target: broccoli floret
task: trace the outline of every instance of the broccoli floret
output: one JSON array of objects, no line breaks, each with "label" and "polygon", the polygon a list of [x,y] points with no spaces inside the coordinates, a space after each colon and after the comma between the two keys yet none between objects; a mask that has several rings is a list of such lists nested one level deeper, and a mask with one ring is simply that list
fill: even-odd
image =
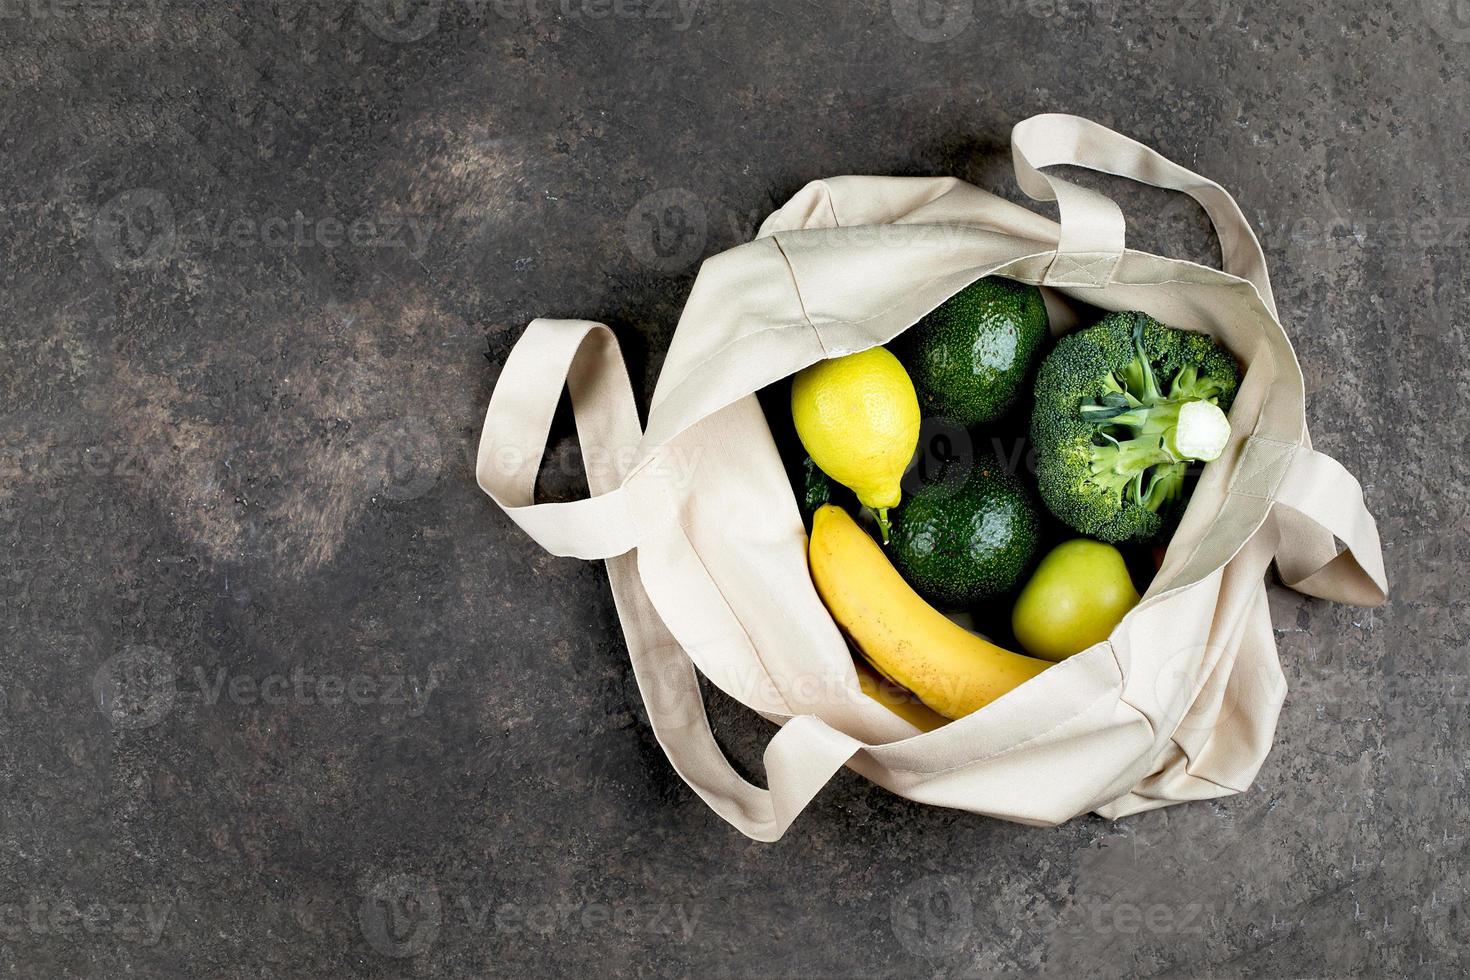
[{"label": "broccoli floret", "polygon": [[1206,335],[1169,328],[1141,312],[1111,314],[1092,327],[1065,337],[1044,361],[1036,380],[1032,432],[1038,458],[1038,481],[1042,499],[1057,517],[1083,534],[1109,542],[1155,539],[1172,524],[1184,500],[1191,463],[1218,459],[1230,435],[1227,413],[1240,383],[1235,359]]}]

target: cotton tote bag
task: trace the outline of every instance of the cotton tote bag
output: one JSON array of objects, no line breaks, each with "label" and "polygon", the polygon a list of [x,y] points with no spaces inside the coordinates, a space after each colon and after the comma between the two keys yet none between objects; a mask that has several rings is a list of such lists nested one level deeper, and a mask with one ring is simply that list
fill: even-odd
[{"label": "cotton tote bag", "polygon": [[[605,561],[636,680],[655,735],[676,771],[721,817],[752,839],[776,841],[829,778],[844,765],[904,798],[1033,825],[1053,825],[1089,811],[1112,817],[1245,791],[1268,753],[1285,691],[1263,581],[1273,559],[1285,585],[1313,596],[1362,605],[1384,602],[1387,587],[1377,532],[1356,479],[1308,440],[1302,372],[1277,313],[1261,249],[1235,201],[1220,187],[1126,137],[1079,117],[1049,114],[1023,121],[1011,134],[1018,183],[1033,199],[1058,202],[1059,223],[955,179],[847,176],[812,183],[764,223],[755,240],[705,261],[692,288],[642,426],[616,338],[605,325],[588,321],[536,320],[509,355],[488,407],[476,468],[480,487],[552,555]],[[1048,670],[978,712],[924,735],[860,692],[849,647],[815,592],[807,567],[804,524],[755,392],[818,361],[886,344],[966,285],[991,273],[1038,285],[1102,310],[1142,310],[1171,326],[1209,333],[1230,349],[1244,368],[1230,446],[1205,470],[1149,593],[1106,640]],[[1224,271],[1125,248],[1124,215],[1110,198],[1041,171],[1066,163],[1186,193],[1207,211],[1220,239]],[[710,730],[696,673],[778,726],[764,753],[765,788],[732,769]],[[537,504],[533,486],[563,386],[570,390],[591,496],[582,501]]]}]

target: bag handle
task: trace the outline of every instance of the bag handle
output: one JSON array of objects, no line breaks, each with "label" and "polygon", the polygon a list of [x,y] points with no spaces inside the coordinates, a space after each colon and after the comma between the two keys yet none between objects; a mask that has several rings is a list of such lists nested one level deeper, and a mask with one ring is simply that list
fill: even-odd
[{"label": "bag handle", "polygon": [[[763,755],[769,790],[753,785],[736,772],[716,740],[707,716],[694,665],[658,614],[644,588],[633,551],[638,542],[637,526],[624,480],[642,437],[631,384],[615,335],[605,325],[589,321],[539,319],[530,324],[508,357],[490,400],[478,453],[476,472],[479,485],[530,537],[558,556],[606,560],[610,584],[638,686],[654,733],[676,772],[716,813],[749,837],[764,842],[777,841],[816,794],[863,745],[812,715],[789,718],[769,743]],[[566,503],[534,504],[535,481],[563,384],[570,392],[591,497]]]},{"label": "bag handle", "polygon": [[[1361,485],[1340,462],[1307,446],[1258,437],[1248,439],[1229,488],[1233,494],[1273,501],[1272,514],[1280,534],[1275,557],[1283,583],[1294,590],[1323,599],[1367,607],[1380,605],[1387,599],[1388,585],[1376,523],[1365,503]],[[1335,540],[1340,540],[1346,547],[1339,553]]]},{"label": "bag handle", "polygon": [[1238,204],[1219,184],[1176,164],[1145,145],[1085,118],[1064,114],[1040,114],[1018,123],[1012,130],[1013,159],[1019,185],[1033,200],[1058,201],[1061,231],[1057,255],[1043,280],[1047,286],[1100,287],[1109,283],[1126,246],[1126,227],[1120,207],[1106,195],[1042,173],[1040,168],[1058,165],[1077,166],[1188,194],[1208,213],[1221,245],[1223,271],[1252,283],[1274,316],[1275,306],[1262,248]]},{"label": "bag handle", "polygon": [[[1385,603],[1389,589],[1376,522],[1367,508],[1360,483],[1339,461],[1303,445],[1296,452],[1274,500],[1289,509],[1275,511],[1282,538],[1277,555],[1278,570],[1286,586],[1308,595],[1357,606],[1375,607]],[[1345,549],[1328,557],[1322,550],[1313,555],[1311,541],[1329,542],[1334,537],[1344,543]]]},{"label": "bag handle", "polygon": [[[615,335],[603,324],[588,321],[538,319],[530,324],[508,357],[490,400],[478,451],[476,471],[478,485],[529,535],[549,552],[558,556],[597,559],[624,554],[637,546],[636,526],[621,482],[643,436],[630,383]],[[535,504],[535,479],[544,455],[552,421],[564,385],[570,392],[591,497],[578,501]]]},{"label": "bag handle", "polygon": [[[769,790],[756,786],[737,773],[716,740],[707,715],[694,666],[676,640],[666,634],[667,642],[644,646],[647,636],[634,634],[639,617],[623,614],[629,590],[619,588],[615,577],[614,593],[629,645],[634,674],[654,733],[675,771],[715,813],[746,836],[761,842],[778,841],[807,805],[853,755],[865,747],[863,743],[835,729],[814,715],[795,716],[786,721],[768,744],[762,756]],[[628,562],[626,555],[615,562]]]}]

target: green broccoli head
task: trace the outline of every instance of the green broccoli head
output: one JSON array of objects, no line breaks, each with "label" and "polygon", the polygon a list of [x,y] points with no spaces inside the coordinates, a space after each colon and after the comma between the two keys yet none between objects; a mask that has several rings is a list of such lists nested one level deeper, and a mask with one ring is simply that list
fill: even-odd
[{"label": "green broccoli head", "polygon": [[1139,311],[1111,314],[1096,325],[1063,338],[1042,365],[1036,380],[1032,432],[1038,459],[1038,479],[1041,496],[1055,515],[1079,532],[1104,541],[1150,540],[1159,536],[1171,523],[1184,499],[1190,463],[1217,459],[1230,435],[1227,413],[1239,386],[1239,370],[1233,357],[1206,335],[1169,328]]}]

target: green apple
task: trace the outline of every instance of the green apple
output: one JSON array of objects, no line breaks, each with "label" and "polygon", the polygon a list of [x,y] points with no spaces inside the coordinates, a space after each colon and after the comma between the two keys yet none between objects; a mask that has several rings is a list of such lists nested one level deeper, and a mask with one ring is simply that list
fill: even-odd
[{"label": "green apple", "polygon": [[1013,608],[1013,631],[1025,650],[1036,657],[1059,662],[1107,638],[1128,611],[1140,601],[1122,556],[1114,546],[1089,539],[1075,539],[1056,546],[1042,561],[1022,591]]}]

